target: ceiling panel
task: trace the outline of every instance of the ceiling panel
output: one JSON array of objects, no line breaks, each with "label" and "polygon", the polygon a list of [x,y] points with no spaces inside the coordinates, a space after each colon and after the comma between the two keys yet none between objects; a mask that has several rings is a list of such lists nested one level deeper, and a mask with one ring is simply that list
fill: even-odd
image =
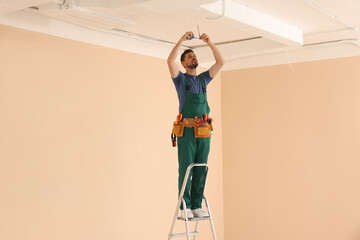
[{"label": "ceiling panel", "polygon": [[[309,0],[315,5],[322,9],[322,11],[309,4],[304,0],[229,0],[248,7],[273,18],[303,30],[303,34],[305,46],[287,46],[284,42],[272,40],[265,34],[254,31],[244,23],[235,21],[231,22],[223,16],[212,20],[208,18],[217,16],[200,7],[202,5],[216,2],[216,0],[129,0],[122,1],[114,0],[73,0],[74,4],[81,7],[106,16],[128,20],[134,24],[115,23],[108,19],[98,22],[99,16],[90,16],[86,13],[78,15],[79,20],[71,16],[65,9],[61,9],[62,0],[0,0],[0,13],[5,17],[10,16],[11,12],[20,11],[30,6],[36,6],[30,10],[35,13],[38,7],[37,14],[53,18],[61,21],[70,23],[104,33],[104,42],[107,42],[106,36],[113,37],[114,33],[119,34],[135,41],[144,41],[144,46],[150,42],[159,46],[163,45],[168,47],[177,42],[185,31],[192,31],[198,36],[198,25],[201,33],[208,33],[211,39],[232,63],[238,58],[243,59],[247,57],[264,55],[268,59],[269,54],[288,51],[297,51],[307,48],[309,44],[330,43],[344,44],[350,42],[356,43],[360,37],[360,33],[347,24],[339,20],[346,21],[354,26],[360,26],[360,15],[358,11],[360,7],[360,1],[356,0],[331,1],[327,0]],[[201,40],[194,39],[184,42],[183,48],[190,47],[195,48],[199,58],[206,62],[214,61],[211,52]],[[42,4],[51,2],[59,7],[45,8]],[[152,56],[159,56],[155,50]],[[352,48],[358,48],[356,44],[352,44]],[[18,18],[17,25],[22,20]],[[121,31],[111,31],[115,28]],[[44,12],[40,9],[48,9]]]},{"label": "ceiling panel", "polygon": [[[235,1],[275,17],[280,20],[285,21],[302,29],[303,29],[304,35],[313,34],[317,32],[327,32],[346,28],[347,26],[313,7],[303,0],[273,0],[269,1],[257,0],[233,0]],[[360,1],[349,0],[339,1],[317,0],[311,0],[311,2],[328,11],[340,17],[352,16],[354,22],[360,23],[360,15],[355,16],[356,10],[351,7],[359,7]],[[342,8],[348,8],[346,10]]]}]

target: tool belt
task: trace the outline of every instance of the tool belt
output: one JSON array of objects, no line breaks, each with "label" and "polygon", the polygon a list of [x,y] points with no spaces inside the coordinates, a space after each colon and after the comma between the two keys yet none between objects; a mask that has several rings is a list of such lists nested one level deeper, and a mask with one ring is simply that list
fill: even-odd
[{"label": "tool belt", "polygon": [[184,118],[180,121],[175,121],[173,125],[173,126],[172,134],[174,134],[178,137],[182,137],[184,132],[184,127],[189,128],[194,128],[195,138],[206,138],[211,137],[211,131],[213,131],[212,123],[207,121],[208,122],[197,122],[195,118]]}]

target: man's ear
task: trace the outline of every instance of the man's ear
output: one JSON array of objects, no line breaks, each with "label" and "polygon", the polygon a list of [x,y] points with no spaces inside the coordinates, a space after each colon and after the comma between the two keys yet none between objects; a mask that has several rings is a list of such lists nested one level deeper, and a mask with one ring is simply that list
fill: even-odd
[{"label": "man's ear", "polygon": [[185,64],[185,62],[181,62],[182,66],[186,69]]}]

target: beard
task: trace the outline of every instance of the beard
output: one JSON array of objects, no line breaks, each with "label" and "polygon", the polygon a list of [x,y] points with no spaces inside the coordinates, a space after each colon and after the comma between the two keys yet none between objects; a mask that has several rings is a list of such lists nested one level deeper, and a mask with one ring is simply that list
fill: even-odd
[{"label": "beard", "polygon": [[189,65],[188,64],[188,68],[192,69],[196,69],[198,65],[197,61],[196,63]]}]

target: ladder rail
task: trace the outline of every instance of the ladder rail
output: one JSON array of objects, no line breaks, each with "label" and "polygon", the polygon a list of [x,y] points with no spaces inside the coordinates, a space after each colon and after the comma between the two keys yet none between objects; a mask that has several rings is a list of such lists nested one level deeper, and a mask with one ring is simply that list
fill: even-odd
[{"label": "ladder rail", "polygon": [[[179,197],[179,199],[182,198],[185,191],[185,189],[189,175],[190,175],[190,172],[193,167],[200,167],[205,166],[206,168],[206,173],[208,172],[208,168],[207,164],[203,163],[194,163],[190,164],[187,168],[185,176],[183,182]],[[208,174],[206,174],[204,186],[205,186],[207,175]]]},{"label": "ladder rail", "polygon": [[185,212],[185,224],[187,236],[187,239],[190,240],[189,226],[189,222],[187,213],[186,208],[186,203],[183,197],[182,199],[183,205]]},{"label": "ladder rail", "polygon": [[212,218],[212,216],[209,203],[208,202],[208,201],[204,195],[203,194],[203,198],[205,201],[206,206],[208,210],[209,218],[210,222],[213,235],[214,239],[215,240],[217,240],[214,226]]},{"label": "ladder rail", "polygon": [[179,199],[177,205],[176,210],[174,216],[174,217],[170,231],[169,235],[168,240],[170,240],[173,234],[172,234],[175,227],[176,219],[178,215],[180,207],[181,201],[181,199]]},{"label": "ladder rail", "polygon": [[[215,240],[217,240],[215,233],[215,229],[213,224],[212,217],[209,204],[204,194],[206,183],[208,171],[208,167],[206,163],[191,163],[187,168],[181,189],[178,199],[178,201],[172,224],[168,238],[168,240],[169,240],[174,237],[186,236],[188,240],[190,240],[190,236],[194,235],[193,236],[193,240],[196,240],[196,238],[198,231],[199,221],[196,221],[195,231],[190,233],[189,228],[189,220],[187,214],[186,207],[186,203],[183,197],[185,190],[186,185],[190,174],[191,169],[194,167],[205,167],[205,176],[203,192],[202,194],[209,214],[209,218],[214,239]],[[185,221],[186,233],[183,233],[173,234],[177,217],[179,213],[181,203],[183,204],[183,208],[185,212]]]}]

